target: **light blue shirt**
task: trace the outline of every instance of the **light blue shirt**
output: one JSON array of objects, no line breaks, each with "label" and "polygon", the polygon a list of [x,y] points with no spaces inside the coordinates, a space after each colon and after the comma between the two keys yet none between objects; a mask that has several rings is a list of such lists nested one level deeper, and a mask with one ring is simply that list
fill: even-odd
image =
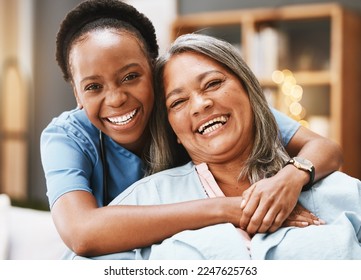
[{"label": "light blue shirt", "polygon": [[[47,194],[51,208],[55,201],[62,195],[70,191],[81,190],[87,191],[93,194],[96,198],[99,206],[103,205],[102,199],[103,195],[103,171],[100,153],[99,134],[99,130],[91,124],[84,111],[76,109],[71,111],[62,113],[59,117],[53,119],[51,123],[45,128],[41,136],[41,156],[47,184]],[[128,188],[131,184],[140,179],[144,176],[143,167],[143,163],[141,159],[115,142],[105,135],[105,146],[107,158],[107,163],[108,173],[107,177],[108,183],[109,201]],[[295,121],[275,110],[271,109],[280,128],[280,132],[283,144],[287,145],[290,140],[298,129],[300,125]]]},{"label": "light blue shirt", "polygon": [[[271,234],[256,234],[251,240],[251,253],[252,259],[355,259],[361,260],[361,181],[340,172],[335,172],[319,181],[309,190],[300,194],[299,201],[304,207],[326,222],[326,225],[302,227],[283,227]],[[128,258],[141,259],[249,259],[248,253],[245,242],[236,232],[235,228],[229,224],[221,224],[199,230],[183,231],[164,241],[160,244],[128,252],[103,256],[99,259],[113,258],[118,259]],[[135,183],[113,201],[110,205],[149,205],[174,203],[206,198],[206,195],[194,165],[191,162],[183,166],[167,170],[143,179]]]},{"label": "light blue shirt", "polygon": [[[307,209],[326,222],[326,225],[302,227],[283,227],[273,233],[258,233],[251,239],[251,258],[260,260],[271,259],[315,259],[319,260],[330,259],[361,259],[361,181],[340,172],[335,172],[319,181],[309,190],[300,194],[299,202]],[[194,230],[186,230],[178,233],[162,242],[146,247],[129,251],[95,257],[94,259],[136,259],[140,260],[149,259],[219,259],[223,260],[232,259],[236,260],[251,259],[244,240],[232,224],[225,223]],[[207,198],[206,194],[200,180],[194,164],[191,162],[183,166],[163,171],[138,181],[113,200],[110,205],[154,205],[174,203]],[[74,259],[84,259],[69,251],[65,258]]]}]

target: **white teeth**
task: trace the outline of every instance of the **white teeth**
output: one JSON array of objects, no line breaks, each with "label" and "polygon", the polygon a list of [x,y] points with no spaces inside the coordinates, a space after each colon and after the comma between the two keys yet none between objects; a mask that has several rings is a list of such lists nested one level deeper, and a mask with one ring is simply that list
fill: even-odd
[{"label": "white teeth", "polygon": [[121,116],[114,117],[108,118],[109,121],[114,124],[120,125],[124,125],[130,122],[137,112],[137,109],[135,109],[135,110],[131,112]]},{"label": "white teeth", "polygon": [[211,132],[217,129],[223,125],[223,124],[218,123],[214,125],[205,129],[202,133],[202,134],[206,134]]},{"label": "white teeth", "polygon": [[201,134],[206,134],[211,132],[217,129],[226,123],[228,119],[226,116],[221,116],[219,117],[218,117],[209,121],[202,125],[198,128],[198,132]]}]

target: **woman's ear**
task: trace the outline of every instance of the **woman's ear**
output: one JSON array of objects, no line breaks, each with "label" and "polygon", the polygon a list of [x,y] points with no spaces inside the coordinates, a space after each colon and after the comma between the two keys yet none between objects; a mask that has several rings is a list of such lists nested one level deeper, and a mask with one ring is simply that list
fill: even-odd
[{"label": "woman's ear", "polygon": [[77,102],[77,109],[83,109],[83,105],[81,103]]},{"label": "woman's ear", "polygon": [[75,98],[76,98],[77,106],[78,109],[82,109],[83,107],[83,106],[79,97],[76,89],[73,83],[71,83],[73,90]]}]

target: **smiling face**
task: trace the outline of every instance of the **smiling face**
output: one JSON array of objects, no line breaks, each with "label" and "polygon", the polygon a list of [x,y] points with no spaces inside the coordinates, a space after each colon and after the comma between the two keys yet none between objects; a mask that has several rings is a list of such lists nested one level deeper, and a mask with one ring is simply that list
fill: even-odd
[{"label": "smiling face", "polygon": [[197,164],[202,162],[213,163],[222,163],[232,161],[247,160],[253,145],[253,115],[248,96],[238,78],[233,74],[215,61],[203,55],[192,52],[184,52],[175,55],[166,63],[163,74],[167,108],[169,121],[179,140],[184,146],[193,160]]},{"label": "smiling face", "polygon": [[130,32],[120,32],[114,29],[102,29],[89,32],[73,44],[69,56],[69,61],[72,77],[72,85],[79,105],[83,107],[89,119],[95,126],[124,147],[134,152],[140,150],[144,142],[144,134],[153,106],[154,99],[152,79],[152,70],[140,42]]}]

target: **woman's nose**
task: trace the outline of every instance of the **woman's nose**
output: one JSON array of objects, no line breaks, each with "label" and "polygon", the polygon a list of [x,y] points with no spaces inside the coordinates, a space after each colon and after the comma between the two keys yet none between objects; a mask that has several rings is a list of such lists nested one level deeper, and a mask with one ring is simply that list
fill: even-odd
[{"label": "woman's nose", "polygon": [[207,96],[205,95],[196,94],[196,95],[191,98],[191,112],[193,115],[201,113],[201,112],[206,110],[213,106],[213,100]]},{"label": "woman's nose", "polygon": [[126,101],[128,97],[127,93],[121,90],[121,89],[114,88],[112,89],[111,89],[106,92],[105,103],[108,106],[115,107],[119,107],[126,102]]}]

